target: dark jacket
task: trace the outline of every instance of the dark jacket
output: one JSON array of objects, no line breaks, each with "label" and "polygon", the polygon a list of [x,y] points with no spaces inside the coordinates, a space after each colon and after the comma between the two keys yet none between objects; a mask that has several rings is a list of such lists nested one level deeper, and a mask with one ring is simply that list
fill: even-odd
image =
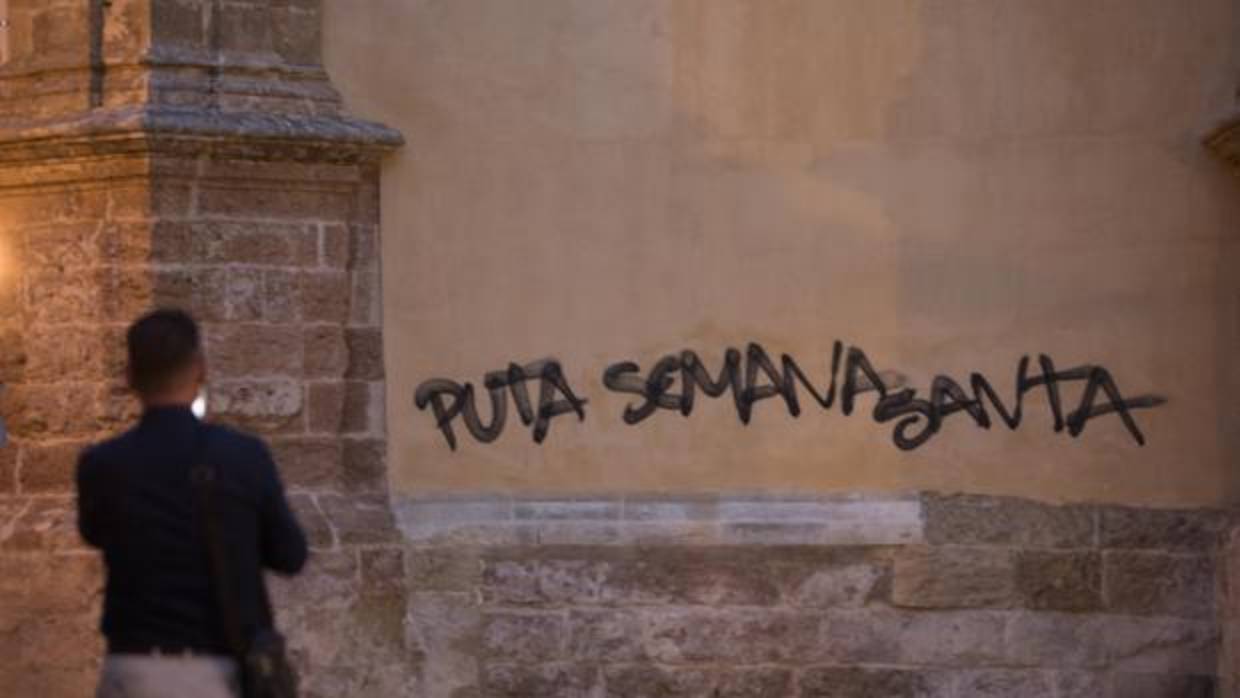
[{"label": "dark jacket", "polygon": [[79,529],[84,540],[102,550],[108,575],[101,626],[111,652],[146,651],[153,646],[227,654],[209,577],[208,556],[191,477],[201,430],[206,430],[207,453],[217,469],[216,506],[240,595],[239,610],[245,632],[273,624],[261,568],[287,574],[299,572],[308,557],[305,537],[286,501],[283,487],[268,448],[260,438],[197,419],[188,406],[161,406],[146,409],[136,427],[81,452],[77,468]]}]

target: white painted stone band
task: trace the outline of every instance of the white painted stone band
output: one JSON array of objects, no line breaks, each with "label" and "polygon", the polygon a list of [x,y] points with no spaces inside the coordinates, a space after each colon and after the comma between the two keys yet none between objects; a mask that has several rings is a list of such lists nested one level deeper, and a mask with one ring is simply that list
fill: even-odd
[{"label": "white painted stone band", "polygon": [[504,495],[449,495],[403,499],[393,502],[398,524],[410,542],[429,544],[451,543],[484,545],[659,544],[893,545],[923,542],[923,502],[915,495],[876,496],[836,495],[819,497],[763,495],[691,495],[683,497],[638,495],[587,497],[516,497]]}]

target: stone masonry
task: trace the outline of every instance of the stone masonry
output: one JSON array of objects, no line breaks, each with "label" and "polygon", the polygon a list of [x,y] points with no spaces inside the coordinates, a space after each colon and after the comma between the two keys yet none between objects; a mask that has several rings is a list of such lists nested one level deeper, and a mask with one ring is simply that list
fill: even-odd
[{"label": "stone masonry", "polygon": [[275,588],[280,617],[311,696],[409,696],[419,660],[406,646],[403,553],[387,506],[379,293],[377,157],[401,141],[393,131],[345,116],[318,58],[318,2],[311,0],[232,2],[205,0],[14,0],[9,3],[8,56],[0,71],[0,309],[0,408],[13,438],[0,454],[0,695],[91,696],[101,647],[97,632],[101,572],[98,557],[79,541],[74,525],[73,468],[81,446],[130,425],[137,407],[123,387],[123,329],[135,316],[156,305],[179,305],[194,312],[204,325],[209,363],[209,402],[214,417],[267,435],[314,550],[305,575]]},{"label": "stone masonry", "polygon": [[398,518],[409,541],[412,627],[427,656],[424,696],[831,698],[915,697],[1204,698],[1215,694],[1220,632],[1216,611],[1216,573],[1229,516],[1222,512],[1159,510],[1087,505],[1052,506],[1014,498],[926,495],[903,497],[614,497],[560,499],[456,498],[414,500],[398,506]]}]

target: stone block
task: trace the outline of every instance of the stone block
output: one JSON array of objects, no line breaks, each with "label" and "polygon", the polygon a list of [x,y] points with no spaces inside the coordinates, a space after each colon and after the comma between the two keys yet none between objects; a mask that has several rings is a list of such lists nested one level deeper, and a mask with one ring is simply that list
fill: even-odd
[{"label": "stone block", "polygon": [[362,593],[366,595],[395,595],[404,596],[407,590],[405,583],[406,568],[404,551],[401,547],[366,548],[359,551],[359,558],[361,569]]},{"label": "stone block", "polygon": [[387,487],[386,468],[386,442],[380,439],[365,439],[347,438],[342,440],[343,449],[340,479],[344,490],[352,492],[385,492]]},{"label": "stone block", "polygon": [[348,496],[324,494],[317,499],[336,535],[338,542],[342,544],[370,544],[398,542],[398,536],[385,495],[356,494]]},{"label": "stone block", "polygon": [[599,589],[600,600],[606,603],[624,604],[723,605],[769,606],[778,603],[781,597],[780,579],[768,565],[779,559],[779,555],[763,555],[754,551],[731,548],[678,549],[668,548],[642,550],[630,555],[616,556],[611,560]]},{"label": "stone block", "polygon": [[646,664],[631,664],[627,665],[608,666],[604,669],[603,678],[606,698],[708,698],[715,694],[716,678],[711,670],[696,668],[675,668]]},{"label": "stone block", "polygon": [[1016,552],[1016,577],[1017,591],[1023,605],[1030,609],[1086,612],[1102,610],[1102,568],[1101,555],[1095,552],[1068,552],[1041,550],[1022,550]]},{"label": "stone block", "polygon": [[1049,672],[1030,670],[996,670],[968,671],[958,674],[955,698],[1044,698],[1057,695]]},{"label": "stone block", "polygon": [[1214,617],[1215,609],[1215,593],[1216,571],[1214,558],[1209,556],[1166,554],[1155,552],[1121,551],[1109,551],[1104,554],[1105,599],[1108,609],[1115,612],[1142,615],[1166,615],[1196,618]]},{"label": "stone block", "polygon": [[99,402],[99,385],[94,383],[34,383],[7,385],[0,393],[0,414],[5,415],[5,424],[11,436],[17,439],[91,437],[98,426],[97,417],[100,413]]},{"label": "stone block", "polygon": [[239,4],[233,3],[221,6],[213,15],[213,21],[221,22],[218,33],[221,38],[220,48],[228,52],[251,53],[264,53],[273,51],[272,36],[272,10],[271,3]]},{"label": "stone block", "polygon": [[802,673],[799,683],[800,698],[875,698],[879,696],[886,698],[951,698],[953,694],[951,677],[943,672],[924,669],[902,669],[847,667],[813,667]]},{"label": "stone block", "polygon": [[299,274],[300,317],[307,322],[323,322],[343,324],[348,322],[350,313],[351,279],[346,271],[324,270],[322,271],[306,271]]},{"label": "stone block", "polygon": [[783,588],[782,594],[786,603],[793,606],[816,608],[858,608],[889,597],[892,573],[890,560],[886,556],[855,548],[831,549],[821,559],[802,566],[794,562],[788,563],[777,552],[773,557],[774,566],[779,570],[778,578]]},{"label": "stone block", "polygon": [[23,360],[23,376],[26,381],[54,383],[65,381],[94,381],[112,379],[116,374],[109,375],[109,371],[115,367],[106,360],[113,355],[107,344],[108,336],[103,327],[96,325],[58,324],[54,325],[34,325],[25,329],[19,351]]},{"label": "stone block", "polygon": [[205,217],[241,220],[275,219],[281,221],[346,221],[350,218],[352,198],[347,191],[326,189],[320,190],[291,188],[287,183],[280,187],[258,186],[250,182],[250,186],[226,187],[214,184],[201,186],[198,196],[198,212]]},{"label": "stone block", "polygon": [[349,226],[342,224],[327,224],[321,226],[321,244],[320,248],[319,265],[327,268],[344,269],[348,268],[350,259],[351,235]]},{"label": "stone block", "polygon": [[415,546],[407,548],[405,556],[409,583],[412,588],[425,591],[465,592],[474,593],[481,583],[483,563],[480,550],[471,548],[453,547],[429,547]]},{"label": "stone block", "polygon": [[109,229],[115,225],[102,225],[97,221],[81,221],[79,222],[53,223],[25,228],[25,247],[29,264],[33,266],[46,267],[76,268],[104,262],[103,235],[101,228]]},{"label": "stone block", "polygon": [[1213,510],[1172,510],[1111,506],[1100,510],[1100,547],[1108,548],[1166,550],[1204,554],[1213,552],[1221,546],[1229,518],[1222,512]]},{"label": "stone block", "polygon": [[28,500],[26,505],[11,523],[11,529],[0,546],[0,550],[10,551],[47,553],[82,550],[85,546],[78,533],[76,505],[73,499],[65,497],[41,497]]},{"label": "stone block", "polygon": [[340,381],[310,383],[307,388],[308,430],[316,434],[337,434],[341,429],[345,407],[345,383]]},{"label": "stone block", "polygon": [[264,319],[264,282],[262,272],[256,269],[242,268],[243,269],[229,268],[226,273],[222,314],[223,319],[231,321],[251,322]]},{"label": "stone block", "polygon": [[299,608],[329,608],[344,609],[353,603],[359,593],[360,583],[357,551],[332,551],[320,550],[313,553],[301,573],[295,576],[268,575],[268,582],[272,593],[274,606],[293,614]]},{"label": "stone block", "polygon": [[295,493],[289,496],[289,505],[305,533],[311,548],[330,548],[332,544],[331,526],[312,496],[301,493]]},{"label": "stone block", "polygon": [[270,380],[230,380],[213,382],[209,389],[210,410],[214,419],[248,430],[266,433],[300,432],[305,430],[305,421],[302,385],[289,379]]},{"label": "stone block", "polygon": [[[16,492],[17,482],[17,464],[18,446],[10,442],[0,448],[0,497],[10,495]],[[7,521],[6,515],[9,505],[6,501],[0,498],[0,531],[6,525]]]},{"label": "stone block", "polygon": [[344,405],[339,428],[342,433],[355,434],[382,434],[386,428],[384,421],[385,412],[384,399],[384,386],[383,382],[347,381],[344,385]]},{"label": "stone block", "polygon": [[328,437],[281,437],[271,439],[270,445],[274,459],[279,467],[282,477],[290,486],[300,488],[336,488],[341,481],[342,473],[343,445],[339,439]]},{"label": "stone block", "polygon": [[1196,621],[1183,619],[1128,616],[1098,616],[1096,622],[1103,631],[1099,640],[1108,657],[1111,669],[1141,673],[1182,674],[1204,674],[1217,672],[1219,645],[1219,629],[1213,620]]},{"label": "stone block", "polygon": [[302,350],[304,354],[303,366],[305,376],[311,378],[339,378],[345,375],[351,357],[343,328],[327,325],[314,325],[302,329]]},{"label": "stone block", "polygon": [[648,659],[643,639],[643,620],[639,611],[631,609],[608,609],[604,610],[573,610],[569,612],[565,625],[566,657],[580,661],[613,663],[642,661]]},{"label": "stone block", "polygon": [[161,2],[156,2],[151,5],[151,31],[157,46],[169,48],[174,47],[179,50],[207,50],[205,11],[200,0],[168,0]]},{"label": "stone block", "polygon": [[975,667],[999,666],[1006,663],[1006,638],[1007,616],[1003,613],[984,611],[944,611],[910,613],[903,619],[902,630],[897,636],[902,663],[936,666]]},{"label": "stone block", "polygon": [[559,612],[488,612],[484,611],[482,618],[482,648],[484,655],[489,661],[512,662],[527,664],[562,659],[566,653],[565,642],[565,615]]},{"label": "stone block", "polygon": [[117,288],[121,294],[106,305],[107,318],[116,322],[130,322],[138,315],[156,305],[181,307],[191,313],[201,322],[207,322],[227,320],[229,308],[227,301],[229,272],[222,268],[187,268],[157,269],[153,272],[126,270],[119,271],[109,289]]},{"label": "stone block", "polygon": [[305,10],[294,5],[283,5],[275,4],[271,10],[273,47],[283,60],[289,63],[299,65],[316,65],[320,63],[321,23],[318,12]]},{"label": "stone block", "polygon": [[215,374],[224,377],[252,377],[299,376],[302,371],[302,332],[299,327],[288,325],[271,325],[256,323],[232,323],[207,326],[208,359]]},{"label": "stone block", "polygon": [[801,662],[819,657],[823,651],[820,636],[821,617],[816,614],[773,609],[730,608],[726,609],[661,609],[646,615],[647,654],[659,663],[672,664],[715,662],[748,664],[786,662]]},{"label": "stone block", "polygon": [[974,495],[941,495],[931,493],[923,497],[926,541],[937,544],[985,545],[1006,545],[1028,547],[1073,548],[1093,546],[1096,514],[1092,507],[1077,505],[1055,506],[1017,498]]},{"label": "stone block", "polygon": [[815,652],[816,658],[838,664],[900,664],[907,653],[904,649],[908,615],[882,606],[868,609],[829,611],[823,614],[819,635],[819,645]]},{"label": "stone block", "polygon": [[269,221],[228,221],[208,220],[189,223],[192,241],[192,259],[198,263],[219,264],[233,263],[274,267],[313,267],[318,261],[318,226],[314,224],[288,223]]},{"label": "stone block", "polygon": [[413,645],[426,657],[422,679],[423,688],[428,696],[476,696],[481,677],[478,664],[481,620],[480,611],[471,594],[428,592],[417,591],[416,583],[409,597],[409,626]]},{"label": "stone block", "polygon": [[1008,549],[981,547],[937,547],[911,547],[899,550],[894,559],[892,591],[892,603],[898,606],[914,608],[974,608],[989,607],[998,608],[1014,606],[1017,601],[1014,556]]},{"label": "stone block", "polygon": [[591,666],[565,663],[547,664],[493,664],[483,667],[479,698],[530,698],[534,696],[541,698],[578,698],[594,694],[600,681],[597,669]]},{"label": "stone block", "polygon": [[85,323],[102,320],[104,315],[103,294],[109,283],[107,270],[46,267],[28,269],[26,273],[27,286],[26,293],[30,321],[37,323]]},{"label": "stone block", "polygon": [[1004,650],[1010,664],[1039,667],[1070,669],[1105,667],[1112,657],[1107,643],[1109,630],[1103,618],[1097,615],[1050,612],[1017,613],[1009,619]]},{"label": "stone block", "polygon": [[[19,472],[19,488],[23,494],[69,494],[74,491],[75,485],[76,467],[81,450],[91,442],[83,440],[71,440],[54,442],[37,442],[22,446],[22,460]],[[12,446],[1,447],[6,451],[15,452]]]},{"label": "stone block", "polygon": [[1052,684],[1054,688],[1056,698],[1100,698],[1106,695],[1106,687],[1109,682],[1106,674],[1099,672],[1077,671],[1052,671]]},{"label": "stone block", "polygon": [[1173,676],[1158,674],[1145,674],[1119,673],[1114,676],[1112,683],[1112,696],[1126,698],[1214,698],[1217,694],[1215,677],[1208,675],[1189,675]]},{"label": "stone block", "polygon": [[597,604],[602,597],[603,587],[611,570],[611,561],[585,558],[583,559],[532,559],[493,557],[489,554],[483,559],[480,593],[483,600],[489,603],[512,605],[545,604]]},{"label": "stone block", "polygon": [[377,328],[347,328],[345,338],[348,349],[348,362],[345,376],[350,379],[369,380],[380,380],[384,377],[382,336],[381,331]]}]

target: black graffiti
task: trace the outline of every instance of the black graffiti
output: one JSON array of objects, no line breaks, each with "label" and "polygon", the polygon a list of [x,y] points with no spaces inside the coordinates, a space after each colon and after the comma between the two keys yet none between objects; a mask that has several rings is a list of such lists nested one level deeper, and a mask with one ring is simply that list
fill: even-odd
[{"label": "black graffiti", "polygon": [[[661,409],[676,411],[687,417],[692,411],[698,391],[714,399],[730,392],[740,422],[749,424],[755,404],[765,399],[780,398],[793,418],[801,414],[801,390],[824,410],[832,408],[838,398],[841,412],[847,416],[855,410],[858,396],[868,392],[878,392],[871,416],[878,423],[894,422],[892,437],[897,448],[910,451],[928,442],[942,427],[945,419],[956,413],[966,413],[979,428],[989,429],[992,423],[987,404],[1008,428],[1014,430],[1021,424],[1024,395],[1035,389],[1045,388],[1055,431],[1078,437],[1091,419],[1115,413],[1138,445],[1146,442],[1131,412],[1164,404],[1165,399],[1152,395],[1124,398],[1108,369],[1089,364],[1058,371],[1049,356],[1038,355],[1039,374],[1029,375],[1029,357],[1022,357],[1018,364],[1013,405],[1010,410],[985,376],[976,372],[969,374],[970,393],[949,376],[937,375],[931,383],[928,397],[918,397],[915,388],[901,388],[875,369],[862,349],[834,342],[825,388],[813,382],[792,356],[781,354],[777,364],[760,344],[750,343],[743,354],[736,348],[727,348],[719,372],[712,375],[693,350],[667,355],[657,361],[643,379],[640,365],[630,361],[617,362],[604,370],[603,383],[611,391],[639,396],[643,401],[625,407],[622,417],[626,424],[636,425]],[[1085,386],[1077,407],[1065,414],[1059,386],[1082,381]]]},{"label": "black graffiti", "polygon": [[[510,393],[521,423],[531,427],[534,441],[540,443],[545,439],[553,417],[572,412],[584,421],[586,400],[576,396],[569,385],[558,362],[550,358],[523,365],[512,363],[504,370],[488,372],[484,377],[483,384],[490,398],[490,422],[483,422],[478,409],[474,385],[468,382],[463,384],[447,379],[431,379],[420,384],[415,392],[415,405],[420,411],[430,407],[440,430],[452,450],[456,449],[457,442],[452,422],[460,416],[470,434],[479,442],[490,443],[500,436],[506,423],[508,399]],[[532,402],[527,384],[531,381],[538,381],[537,405]]]}]

